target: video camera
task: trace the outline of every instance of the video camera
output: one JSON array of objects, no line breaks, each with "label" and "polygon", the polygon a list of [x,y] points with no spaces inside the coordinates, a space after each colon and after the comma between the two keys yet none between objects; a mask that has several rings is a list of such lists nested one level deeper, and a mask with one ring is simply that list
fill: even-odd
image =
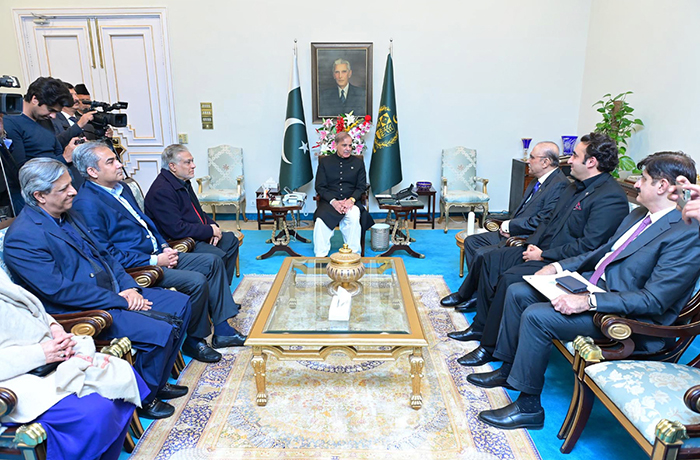
[{"label": "video camera", "polygon": [[[0,113],[7,114],[20,114],[22,111],[22,95],[18,94],[0,93]],[[16,88],[20,88],[19,79],[8,75],[3,75],[0,79],[0,87]]]},{"label": "video camera", "polygon": [[116,113],[109,113],[114,110],[128,109],[128,103],[119,101],[113,104],[97,101],[91,101],[90,104],[91,110],[97,110],[90,123],[94,128],[96,136],[103,138],[109,124],[113,127],[127,127],[127,114]]}]

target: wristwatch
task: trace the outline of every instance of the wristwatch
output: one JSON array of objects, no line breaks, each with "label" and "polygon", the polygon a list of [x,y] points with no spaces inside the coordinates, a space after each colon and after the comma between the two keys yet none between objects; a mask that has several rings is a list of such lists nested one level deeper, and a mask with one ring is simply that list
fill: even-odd
[{"label": "wristwatch", "polygon": [[590,293],[589,293],[587,301],[588,302],[589,310],[590,311],[595,311],[597,310],[597,306],[595,302],[594,294]]},{"label": "wristwatch", "polygon": [[357,202],[356,201],[354,197],[351,197],[348,199],[352,200],[353,203]]}]

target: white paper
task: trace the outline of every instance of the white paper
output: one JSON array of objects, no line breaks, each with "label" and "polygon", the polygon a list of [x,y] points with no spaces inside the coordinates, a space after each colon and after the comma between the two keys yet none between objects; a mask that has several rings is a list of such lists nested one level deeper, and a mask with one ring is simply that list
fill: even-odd
[{"label": "white paper", "polygon": [[337,289],[337,295],[332,296],[331,304],[329,310],[329,321],[348,321],[350,317],[351,303],[352,297],[347,290],[339,286]]},{"label": "white paper", "polygon": [[558,286],[555,279],[566,276],[571,276],[586,284],[588,291],[592,293],[601,292],[605,292],[604,290],[592,284],[577,272],[571,272],[567,270],[557,274],[551,275],[524,275],[523,279],[536,289],[542,294],[550,300],[552,300],[564,294],[572,294],[565,289]]}]

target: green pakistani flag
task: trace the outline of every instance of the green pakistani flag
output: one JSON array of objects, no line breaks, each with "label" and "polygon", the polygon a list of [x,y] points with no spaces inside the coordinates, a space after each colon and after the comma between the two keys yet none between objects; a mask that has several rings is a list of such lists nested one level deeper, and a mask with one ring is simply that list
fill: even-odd
[{"label": "green pakistani flag", "polygon": [[370,166],[369,176],[371,187],[375,194],[384,192],[402,181],[402,174],[398,130],[398,119],[396,109],[395,93],[393,71],[393,64],[391,54],[389,54],[387,60],[376,127],[374,144]]},{"label": "green pakistani flag", "polygon": [[300,87],[296,54],[295,53],[287,103],[286,118],[284,130],[284,139],[279,178],[280,189],[287,187],[292,190],[297,189],[312,180],[313,176],[311,161]]}]

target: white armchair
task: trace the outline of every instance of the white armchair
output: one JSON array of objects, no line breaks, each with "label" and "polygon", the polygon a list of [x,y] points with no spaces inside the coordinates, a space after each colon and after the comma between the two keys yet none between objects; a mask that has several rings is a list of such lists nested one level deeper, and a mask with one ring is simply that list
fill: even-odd
[{"label": "white armchair", "polygon": [[199,185],[198,198],[202,205],[209,205],[212,210],[213,218],[216,219],[216,206],[223,206],[228,205],[236,208],[236,219],[237,227],[240,231],[240,215],[243,214],[244,221],[248,222],[245,213],[245,197],[243,163],[243,154],[241,148],[224,145],[208,148],[208,159],[209,175],[196,179]]},{"label": "white armchair", "polygon": [[[463,147],[456,147],[442,150],[442,169],[440,207],[441,213],[440,219],[445,221],[444,231],[447,232],[450,208],[454,206],[475,209],[480,208],[484,211],[483,220],[488,216],[488,203],[490,199],[487,192],[488,179],[481,178],[476,176],[477,155],[476,150]],[[482,182],[481,192],[477,190],[476,182]]]}]

